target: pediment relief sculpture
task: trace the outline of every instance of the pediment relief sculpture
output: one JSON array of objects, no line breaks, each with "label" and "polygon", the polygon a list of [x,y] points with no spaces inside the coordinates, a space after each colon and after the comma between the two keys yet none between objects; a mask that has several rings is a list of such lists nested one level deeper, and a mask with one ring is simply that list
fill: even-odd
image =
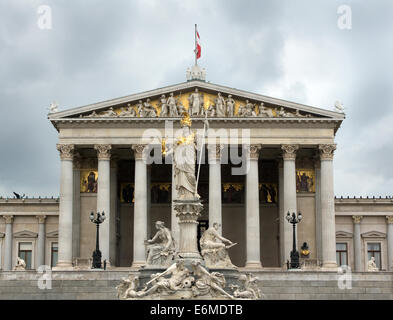
[{"label": "pediment relief sculpture", "polygon": [[238,98],[234,99],[231,94],[224,96],[221,92],[213,93],[200,92],[197,87],[195,90],[187,93],[180,93],[177,97],[172,91],[169,95],[163,94],[156,98],[152,97],[132,103],[132,102],[120,107],[111,107],[102,111],[93,111],[84,117],[88,118],[115,117],[128,117],[132,118],[139,117],[146,118],[169,117],[181,117],[184,112],[188,112],[191,117],[215,117],[219,118],[236,117],[242,117],[247,118],[251,117],[268,118],[308,118],[313,116],[303,111],[285,108],[282,106],[266,106],[264,102]]}]

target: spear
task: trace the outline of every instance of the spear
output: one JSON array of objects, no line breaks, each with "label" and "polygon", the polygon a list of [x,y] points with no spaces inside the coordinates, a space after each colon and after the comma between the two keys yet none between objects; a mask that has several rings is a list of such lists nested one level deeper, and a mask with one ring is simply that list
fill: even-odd
[{"label": "spear", "polygon": [[197,189],[199,180],[201,163],[202,157],[202,153],[205,142],[206,133],[208,128],[207,127],[207,109],[204,105],[205,113],[205,118],[203,134],[201,146],[199,158],[199,162],[197,175],[195,193],[195,199],[197,196]]}]

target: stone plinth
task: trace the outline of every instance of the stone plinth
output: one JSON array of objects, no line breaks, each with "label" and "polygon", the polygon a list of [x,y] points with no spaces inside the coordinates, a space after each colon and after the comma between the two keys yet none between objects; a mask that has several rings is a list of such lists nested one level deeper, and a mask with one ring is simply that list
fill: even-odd
[{"label": "stone plinth", "polygon": [[176,212],[176,217],[178,217],[179,229],[179,245],[178,256],[183,259],[188,260],[198,260],[202,261],[202,258],[199,252],[197,242],[197,229],[198,223],[197,219],[201,214],[203,207],[199,199],[193,200],[174,200],[174,209]]}]

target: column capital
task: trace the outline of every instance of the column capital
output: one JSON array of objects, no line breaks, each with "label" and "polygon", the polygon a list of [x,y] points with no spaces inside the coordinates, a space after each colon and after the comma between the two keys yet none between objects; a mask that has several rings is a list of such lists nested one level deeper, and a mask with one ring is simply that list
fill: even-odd
[{"label": "column capital", "polygon": [[253,160],[258,160],[259,158],[259,151],[261,150],[262,146],[261,144],[252,144],[250,145],[244,145],[245,150],[246,148],[247,157],[248,159]]},{"label": "column capital", "polygon": [[354,224],[360,224],[362,219],[363,219],[363,216],[359,215],[356,215],[352,216],[352,217]]},{"label": "column capital", "polygon": [[73,160],[74,156],[74,152],[75,146],[72,144],[57,144],[57,149],[60,153],[60,159],[63,160]]},{"label": "column capital", "polygon": [[333,160],[333,156],[334,152],[336,149],[336,144],[322,144],[324,145],[319,145],[318,147],[320,155],[320,160]]},{"label": "column capital", "polygon": [[385,223],[389,224],[393,224],[393,216],[386,216],[386,217],[387,222]]},{"label": "column capital", "polygon": [[294,144],[285,144],[281,145],[283,159],[286,160],[295,160],[296,158],[296,153],[299,148],[299,146]]},{"label": "column capital", "polygon": [[132,149],[134,152],[135,160],[144,160],[145,156],[146,145],[144,144],[135,144],[137,145],[132,145]]},{"label": "column capital", "polygon": [[46,215],[37,215],[36,218],[38,219],[38,223],[40,224],[44,224],[47,217]]},{"label": "column capital", "polygon": [[3,218],[5,219],[5,223],[7,224],[11,224],[13,221],[14,216],[12,215],[4,215]]},{"label": "column capital", "polygon": [[99,145],[94,145],[94,149],[97,150],[97,156],[98,160],[110,160],[111,156],[111,152],[112,146],[108,144],[97,144]]},{"label": "column capital", "polygon": [[220,160],[221,156],[221,152],[224,148],[224,146],[220,144],[209,144],[207,145],[208,153],[208,157],[209,161]]}]

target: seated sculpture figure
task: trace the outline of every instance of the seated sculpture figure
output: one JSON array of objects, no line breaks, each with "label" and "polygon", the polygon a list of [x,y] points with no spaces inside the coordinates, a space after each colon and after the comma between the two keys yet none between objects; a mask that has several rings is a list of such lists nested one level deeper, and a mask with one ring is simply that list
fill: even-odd
[{"label": "seated sculpture figure", "polygon": [[26,264],[24,260],[19,257],[17,257],[17,263],[15,267],[15,270],[26,270]]},{"label": "seated sculpture figure", "polygon": [[376,265],[375,261],[375,257],[371,257],[371,258],[368,262],[368,271],[371,272],[379,271],[378,267]]},{"label": "seated sculpture figure", "polygon": [[164,266],[164,267],[169,266],[174,257],[175,249],[175,245],[174,240],[169,229],[165,227],[164,222],[158,220],[155,224],[157,232],[153,238],[147,241],[147,255],[148,253],[147,261],[147,265]]},{"label": "seated sculpture figure", "polygon": [[116,287],[117,291],[117,297],[122,300],[130,299],[138,297],[137,296],[137,291],[139,284],[139,277],[132,274],[129,274],[128,278],[122,278],[121,283]]},{"label": "seated sculpture figure", "polygon": [[[218,232],[219,224],[215,222],[212,227],[211,227],[204,232],[200,240],[201,253],[208,267],[227,268],[237,268],[232,263],[229,257],[227,250],[236,244],[225,238],[221,236]],[[229,245],[225,245],[226,242]]]}]

